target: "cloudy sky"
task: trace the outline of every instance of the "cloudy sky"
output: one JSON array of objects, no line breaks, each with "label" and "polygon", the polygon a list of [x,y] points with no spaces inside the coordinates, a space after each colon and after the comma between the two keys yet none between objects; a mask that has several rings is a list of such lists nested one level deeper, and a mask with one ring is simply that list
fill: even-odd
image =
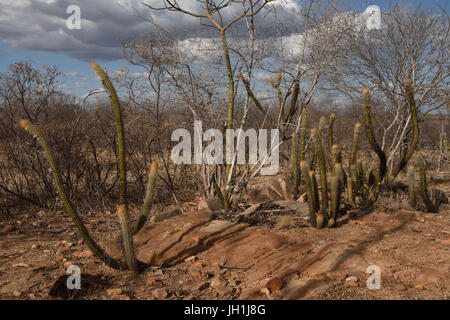
[{"label": "cloudy sky", "polygon": [[[197,19],[185,15],[162,11],[152,12],[142,5],[141,0],[0,0],[0,72],[7,71],[10,64],[17,61],[29,60],[35,68],[44,64],[57,66],[64,75],[65,89],[69,92],[79,96],[84,94],[90,89],[98,87],[98,83],[89,65],[90,61],[97,61],[110,70],[117,70],[127,64],[123,59],[120,41],[128,41],[138,37],[149,30],[149,18],[158,24],[174,28],[187,37],[196,35],[199,29],[199,23]],[[66,13],[70,5],[77,5],[81,12],[81,29],[70,30],[66,23],[72,12]],[[389,6],[389,2],[395,3],[400,1],[377,0],[365,1],[350,0],[349,4],[363,11],[369,5],[378,5],[383,10]],[[287,17],[291,16],[301,3],[296,0],[276,0],[285,3],[284,9],[280,10],[279,15]],[[196,10],[196,0],[181,0],[191,10]],[[430,6],[430,2],[434,4],[443,4],[445,0],[423,1],[423,6]],[[142,0],[147,3],[158,4],[161,0]],[[410,0],[404,2],[420,3],[422,1]],[[266,21],[269,26],[271,21]],[[231,9],[229,14],[233,14]]]}]

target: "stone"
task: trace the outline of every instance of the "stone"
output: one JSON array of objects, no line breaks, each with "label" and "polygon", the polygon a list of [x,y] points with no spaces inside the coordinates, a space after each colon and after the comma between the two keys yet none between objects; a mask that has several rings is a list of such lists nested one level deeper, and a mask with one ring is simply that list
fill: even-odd
[{"label": "stone", "polygon": [[159,300],[165,299],[168,295],[168,292],[164,289],[158,288],[160,289],[154,289],[152,293],[155,298]]},{"label": "stone", "polygon": [[121,295],[122,293],[122,289],[120,288],[114,288],[110,289],[107,289],[106,291],[107,295],[111,296],[116,295]]},{"label": "stone", "polygon": [[351,281],[358,282],[358,278],[355,276],[352,276],[348,277],[344,280],[347,282]]},{"label": "stone", "polygon": [[260,291],[262,293],[266,295],[270,295],[270,292],[268,288],[264,287],[265,288],[261,288]]},{"label": "stone", "polygon": [[206,199],[201,201],[198,206],[198,210],[202,210],[205,209],[211,212],[212,212],[224,209],[223,208],[223,203],[216,197],[212,197],[214,198]]},{"label": "stone", "polygon": [[25,263],[16,263],[18,264],[13,264],[12,267],[29,267],[31,266]]},{"label": "stone", "polygon": [[222,297],[227,295],[232,294],[233,290],[233,289],[226,286],[218,286],[220,287],[216,287],[215,290],[219,295],[219,296],[223,296]]},{"label": "stone", "polygon": [[197,290],[202,291],[206,289],[210,286],[209,282],[202,282],[197,288]]},{"label": "stone", "polygon": [[350,280],[351,281],[346,281],[345,284],[346,287],[358,287],[358,283],[354,281]]},{"label": "stone", "polygon": [[198,257],[196,256],[191,256],[187,258],[183,261],[187,262],[190,262],[198,260]]},{"label": "stone", "polygon": [[280,279],[276,277],[274,277],[268,281],[266,286],[271,292],[281,290],[283,286],[283,281]]}]

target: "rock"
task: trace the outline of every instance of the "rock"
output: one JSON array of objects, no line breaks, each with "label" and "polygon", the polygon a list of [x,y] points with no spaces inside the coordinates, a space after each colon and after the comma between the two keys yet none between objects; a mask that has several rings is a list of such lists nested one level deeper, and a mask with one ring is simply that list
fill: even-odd
[{"label": "rock", "polygon": [[191,256],[187,258],[183,261],[187,262],[190,262],[198,260],[198,257],[196,256]]},{"label": "rock", "polygon": [[350,280],[351,281],[346,281],[345,284],[346,287],[358,287],[358,283],[354,281]]},{"label": "rock", "polygon": [[426,222],[425,221],[425,220],[421,215],[417,214],[416,213],[415,220],[416,220],[422,223]]},{"label": "rock", "polygon": [[265,288],[261,288],[260,291],[262,293],[266,295],[270,295],[270,292],[268,288],[264,287]]},{"label": "rock", "polygon": [[197,290],[202,291],[206,289],[210,286],[209,282],[204,282],[200,283],[197,287]]},{"label": "rock", "polygon": [[352,276],[348,277],[344,280],[347,282],[351,281],[358,282],[358,278],[355,276]]},{"label": "rock", "polygon": [[25,263],[16,263],[18,264],[13,264],[12,267],[29,267],[31,266]]},{"label": "rock", "polygon": [[216,288],[224,285],[225,283],[224,279],[223,279],[219,276],[214,277],[211,281],[210,284],[212,288]]},{"label": "rock", "polygon": [[111,296],[116,295],[121,295],[122,293],[122,289],[120,288],[114,288],[110,289],[107,289],[106,291],[107,295]]},{"label": "rock", "polygon": [[223,297],[227,295],[232,294],[233,290],[233,289],[226,286],[220,286],[216,288],[215,289],[215,290],[219,295]]},{"label": "rock", "polygon": [[38,244],[33,244],[31,247],[31,249],[39,249],[40,247],[40,245]]},{"label": "rock", "polygon": [[304,217],[309,216],[309,208],[307,203],[299,203],[298,201],[290,200],[281,200],[277,201],[274,201],[273,204],[277,205],[283,208],[290,210],[295,211],[298,216],[300,216]]},{"label": "rock", "polygon": [[407,289],[407,287],[403,284],[399,283],[401,284],[397,284],[396,286],[396,290],[401,291],[406,291]]},{"label": "rock", "polygon": [[283,281],[280,279],[276,277],[274,277],[268,281],[266,286],[271,292],[281,290],[283,286]]},{"label": "rock", "polygon": [[162,288],[158,289],[154,289],[152,293],[155,298],[159,300],[165,299],[168,295],[168,293],[165,289],[161,289]]},{"label": "rock", "polygon": [[450,238],[449,238],[445,240],[442,240],[440,243],[444,245],[450,245]]},{"label": "rock", "polygon": [[224,209],[223,208],[223,204],[217,197],[213,197],[213,198],[202,200],[198,206],[198,210],[200,210],[205,209],[210,211],[211,212],[212,212]]},{"label": "rock", "polygon": [[22,296],[21,295],[21,292],[17,291],[13,291],[13,296],[18,297]]},{"label": "rock", "polygon": [[251,206],[241,213],[240,212],[239,216],[245,216],[250,215],[254,213],[260,209],[262,207],[263,203],[261,202],[262,203],[258,203]]},{"label": "rock", "polygon": [[162,221],[169,218],[177,216],[182,214],[182,212],[180,209],[176,209],[156,216],[154,216],[150,219],[150,223],[153,223]]},{"label": "rock", "polygon": [[93,254],[90,250],[87,250],[83,251],[79,251],[74,253],[73,255],[78,258],[82,258],[89,257],[93,256]]}]

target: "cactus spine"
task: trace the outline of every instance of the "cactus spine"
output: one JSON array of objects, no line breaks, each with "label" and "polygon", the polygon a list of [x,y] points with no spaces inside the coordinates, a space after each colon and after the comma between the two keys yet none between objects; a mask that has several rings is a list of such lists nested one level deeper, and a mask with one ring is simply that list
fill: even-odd
[{"label": "cactus spine", "polygon": [[73,207],[68,198],[63,186],[60,172],[57,165],[52,152],[47,141],[41,132],[28,120],[21,120],[20,125],[36,137],[43,147],[48,159],[55,181],[58,193],[62,201],[66,211],[68,212],[75,224],[84,240],[94,255],[110,267],[121,270],[125,270],[127,266],[111,257],[99,246],[91,236],[78,214]]}]

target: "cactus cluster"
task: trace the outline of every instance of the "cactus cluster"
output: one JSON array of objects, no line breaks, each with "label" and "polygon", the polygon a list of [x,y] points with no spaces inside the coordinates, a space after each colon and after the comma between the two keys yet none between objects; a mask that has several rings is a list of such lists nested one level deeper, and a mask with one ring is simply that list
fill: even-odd
[{"label": "cactus cluster", "polygon": [[140,263],[137,259],[135,254],[132,235],[140,230],[146,222],[151,206],[154,195],[154,189],[158,164],[156,161],[152,162],[149,173],[149,179],[142,213],[135,227],[131,229],[128,223],[127,192],[125,148],[125,144],[120,103],[116,91],[107,74],[98,64],[92,63],[92,68],[100,78],[104,87],[110,98],[115,116],[117,134],[119,178],[119,205],[117,211],[120,224],[123,243],[123,248],[126,264],[109,256],[96,242],[91,236],[78,214],[71,203],[64,189],[62,182],[61,175],[50,147],[46,139],[37,127],[27,120],[21,120],[20,125],[36,137],[43,147],[48,159],[55,181],[58,193],[66,210],[72,218],[80,233],[94,255],[110,267],[121,270],[129,269],[135,272],[139,270]]},{"label": "cactus cluster", "polygon": [[[336,118],[335,114],[330,114],[328,132],[328,145],[330,153],[331,183],[327,182],[327,169],[321,137],[326,121],[326,117],[321,117],[318,128],[312,128],[311,133],[314,145],[309,166],[305,159],[305,142],[307,118],[307,109],[303,107],[300,137],[300,151],[297,146],[297,135],[293,135],[291,171],[294,184],[294,198],[301,182],[305,184],[311,223],[315,227],[321,228],[325,226],[331,227],[335,225],[338,210],[344,196],[347,199],[346,203],[351,206],[370,207],[377,201],[381,190],[383,181],[387,176],[387,158],[385,153],[381,148],[376,140],[373,127],[370,92],[368,88],[363,88],[363,102],[365,117],[365,129],[370,146],[378,158],[370,163],[357,160],[358,142],[361,130],[361,122],[355,124],[347,175],[342,165],[342,155],[339,146],[333,142],[333,128]],[[410,109],[413,125],[413,139],[411,145],[390,177],[394,179],[407,164],[416,149],[419,131],[413,91],[409,80],[405,78],[404,83]],[[433,209],[426,191],[426,179],[421,173],[422,196],[429,211]],[[316,179],[315,170],[317,165],[319,166],[320,178],[319,185]],[[296,170],[297,152],[299,155],[299,162],[300,170]],[[414,194],[410,194],[410,201],[414,201]]]}]

